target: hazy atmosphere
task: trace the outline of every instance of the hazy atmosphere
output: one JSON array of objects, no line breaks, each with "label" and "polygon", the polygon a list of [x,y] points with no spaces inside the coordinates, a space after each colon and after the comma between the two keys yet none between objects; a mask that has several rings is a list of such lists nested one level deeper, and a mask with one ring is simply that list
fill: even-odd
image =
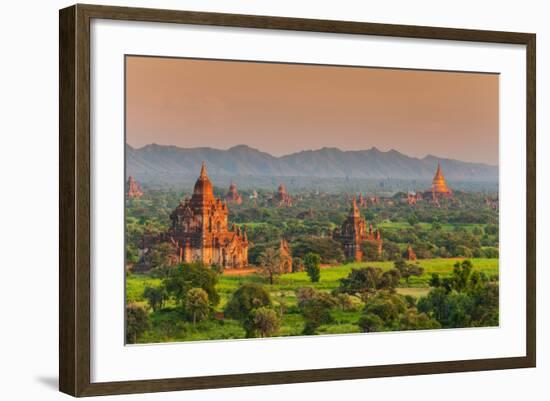
[{"label": "hazy atmosphere", "polygon": [[431,154],[440,157],[498,165],[498,75],[483,74],[324,66],[128,56],[126,60],[127,122],[127,143],[135,148],[154,143],[188,148],[205,147],[225,149],[242,143],[278,157],[303,150],[336,147],[343,150],[360,150],[375,147],[381,150],[395,149],[409,156],[422,157]]}]

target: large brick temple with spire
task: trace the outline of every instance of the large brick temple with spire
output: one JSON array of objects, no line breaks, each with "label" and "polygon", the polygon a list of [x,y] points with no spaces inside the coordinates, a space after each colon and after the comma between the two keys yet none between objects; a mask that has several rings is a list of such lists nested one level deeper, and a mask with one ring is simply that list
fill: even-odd
[{"label": "large brick temple with spire", "polygon": [[207,174],[205,162],[203,163],[199,177],[196,182],[192,196],[181,201],[170,215],[171,225],[168,231],[155,238],[143,241],[142,258],[138,268],[147,269],[151,267],[146,256],[151,244],[164,242],[170,244],[173,251],[172,259],[174,263],[202,262],[208,265],[216,264],[225,268],[240,268],[248,265],[248,244],[247,233],[234,225],[230,228],[228,221],[228,210],[227,203],[214,196],[213,186]]},{"label": "large brick temple with spire", "polygon": [[346,219],[340,228],[335,229],[333,233],[333,238],[341,243],[344,249],[344,254],[348,260],[361,261],[363,257],[362,245],[367,242],[375,244],[378,256],[382,255],[382,242],[381,235],[379,230],[373,230],[372,224],[367,228],[366,220],[361,215],[355,196],[352,201],[352,206]]},{"label": "large brick temple with spire", "polygon": [[188,262],[201,261],[206,264],[215,264],[229,268],[239,268],[248,265],[248,243],[246,231],[241,230],[234,225],[229,229],[228,222],[228,212],[227,203],[214,196],[212,183],[207,175],[205,162],[203,163],[199,177],[195,184],[192,197],[181,202],[170,215],[172,226],[167,234],[176,242],[178,251],[178,257],[181,262]]}]

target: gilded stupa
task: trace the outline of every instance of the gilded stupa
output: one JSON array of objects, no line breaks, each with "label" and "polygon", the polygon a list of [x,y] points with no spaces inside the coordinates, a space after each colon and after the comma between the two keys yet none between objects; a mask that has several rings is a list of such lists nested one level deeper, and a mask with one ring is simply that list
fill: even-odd
[{"label": "gilded stupa", "polygon": [[432,181],[431,193],[435,196],[439,195],[443,196],[447,196],[447,197],[452,195],[452,190],[449,188],[447,186],[444,175],[443,175],[440,162],[438,162],[437,169],[434,177]]}]

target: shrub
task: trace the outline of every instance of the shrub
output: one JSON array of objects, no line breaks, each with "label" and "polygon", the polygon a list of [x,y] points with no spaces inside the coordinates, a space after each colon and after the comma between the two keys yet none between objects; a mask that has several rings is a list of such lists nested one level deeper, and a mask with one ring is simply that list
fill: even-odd
[{"label": "shrub", "polygon": [[401,316],[407,309],[407,305],[403,297],[395,294],[383,293],[379,293],[367,301],[362,315],[358,322],[359,326],[364,332],[385,331],[396,330],[400,329],[399,323]]},{"label": "shrub", "polygon": [[186,309],[187,314],[191,316],[193,324],[196,324],[196,322],[202,320],[208,316],[209,309],[209,305],[208,294],[201,288],[193,288],[188,291],[186,298],[185,311]]},{"label": "shrub", "polygon": [[135,303],[130,303],[126,305],[126,339],[127,343],[133,344],[137,343],[139,338],[150,326],[149,317],[147,311],[144,307],[139,305]]},{"label": "shrub", "polygon": [[377,315],[371,314],[363,314],[360,318],[358,324],[363,332],[375,332],[382,331],[384,327],[384,322]]},{"label": "shrub", "polygon": [[254,334],[253,317],[253,311],[262,307],[271,307],[272,304],[269,293],[261,284],[250,282],[241,285],[233,294],[225,309],[226,316],[240,321],[244,328],[247,337],[252,337]]},{"label": "shrub", "polygon": [[143,298],[145,298],[153,311],[157,311],[157,310],[162,308],[166,299],[168,295],[164,286],[154,287],[146,286],[143,293]]},{"label": "shrub", "polygon": [[308,253],[304,259],[304,263],[305,269],[312,283],[313,282],[319,282],[320,278],[320,261],[321,259],[319,255],[312,253]]},{"label": "shrub", "polygon": [[370,296],[374,295],[377,291],[386,290],[393,292],[399,281],[400,275],[398,270],[394,269],[384,272],[379,268],[375,267],[365,267],[367,268],[353,269],[347,277],[340,279],[340,285],[336,292],[359,296],[362,300],[366,302]]},{"label": "shrub", "polygon": [[309,335],[315,333],[319,326],[331,323],[334,321],[330,311],[332,308],[336,306],[336,302],[330,294],[318,291],[314,291],[311,297],[302,302],[300,308],[305,321],[303,332],[303,334]]},{"label": "shrub", "polygon": [[181,305],[185,307],[186,297],[190,288],[201,288],[207,293],[210,304],[214,306],[218,304],[220,299],[216,289],[216,285],[218,281],[218,274],[214,271],[206,267],[201,263],[192,263],[188,264],[183,264],[175,268],[171,269],[168,275],[164,280],[164,284],[168,293]]},{"label": "shrub", "polygon": [[253,312],[252,327],[254,331],[259,333],[261,337],[267,337],[271,336],[277,332],[279,328],[280,324],[280,320],[275,311],[267,307],[260,307]]}]

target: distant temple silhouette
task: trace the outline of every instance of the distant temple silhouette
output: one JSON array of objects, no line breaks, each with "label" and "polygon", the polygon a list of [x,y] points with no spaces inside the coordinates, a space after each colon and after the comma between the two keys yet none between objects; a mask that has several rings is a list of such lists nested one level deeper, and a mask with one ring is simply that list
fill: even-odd
[{"label": "distant temple silhouette", "polygon": [[286,188],[284,184],[280,184],[280,185],[277,192],[274,197],[274,201],[277,206],[280,207],[292,207],[293,204],[291,196],[286,192]]},{"label": "distant temple silhouette", "polygon": [[242,197],[238,192],[236,184],[232,182],[227,193],[225,198],[227,202],[232,203],[239,205],[242,203]]},{"label": "distant temple silhouette", "polygon": [[127,198],[132,199],[140,199],[143,194],[142,188],[141,187],[137,181],[135,180],[133,176],[129,176],[128,179],[126,186],[126,194]]}]

